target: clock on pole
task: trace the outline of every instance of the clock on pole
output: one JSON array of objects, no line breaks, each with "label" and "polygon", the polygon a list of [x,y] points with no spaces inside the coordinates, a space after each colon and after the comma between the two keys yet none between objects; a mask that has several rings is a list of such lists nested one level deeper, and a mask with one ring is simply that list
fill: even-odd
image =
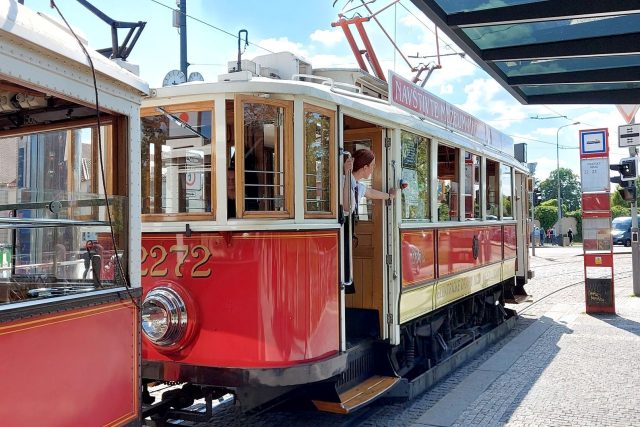
[{"label": "clock on pole", "polygon": [[163,87],[185,83],[187,80],[185,74],[180,70],[172,70],[168,72],[163,81]]}]

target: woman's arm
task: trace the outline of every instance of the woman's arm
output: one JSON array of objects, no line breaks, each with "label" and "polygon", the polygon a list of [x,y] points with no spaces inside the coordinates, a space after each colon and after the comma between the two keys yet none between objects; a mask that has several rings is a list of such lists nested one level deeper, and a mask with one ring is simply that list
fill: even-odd
[{"label": "woman's arm", "polygon": [[367,188],[365,195],[368,199],[381,200],[386,200],[393,199],[395,198],[396,190],[395,188],[391,188],[388,193],[376,190],[371,188]]},{"label": "woman's arm", "polygon": [[344,163],[343,167],[344,171],[342,187],[342,205],[343,211],[345,215],[349,215],[352,213],[349,210],[353,211],[354,206],[350,206],[352,197],[352,192],[351,185],[353,162],[353,158],[349,157]]}]

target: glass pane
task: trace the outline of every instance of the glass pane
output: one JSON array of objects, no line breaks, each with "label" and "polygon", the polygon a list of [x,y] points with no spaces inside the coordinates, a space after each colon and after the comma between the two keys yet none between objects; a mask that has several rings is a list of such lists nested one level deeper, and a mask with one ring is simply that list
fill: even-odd
[{"label": "glass pane", "polygon": [[212,111],[189,111],[170,113],[142,118],[142,143],[143,213],[200,213],[211,212],[211,129]]},{"label": "glass pane", "polygon": [[526,96],[562,93],[589,92],[598,91],[606,91],[630,89],[635,89],[640,88],[640,82],[622,82],[620,83],[604,83],[582,84],[564,84],[542,85],[526,85],[518,86]]},{"label": "glass pane", "polygon": [[[125,284],[118,265],[126,272],[126,235],[128,228],[128,204],[125,196],[109,196],[108,200],[95,192],[102,189],[96,179],[100,176],[96,132],[92,127],[0,139],[4,159],[0,177],[0,303],[8,303],[82,293]],[[106,207],[107,203],[111,206],[112,227],[115,239],[112,239]],[[102,129],[105,150],[112,143],[105,137],[112,133]],[[105,168],[110,164],[110,159],[105,159]],[[107,177],[113,171],[105,170]]]},{"label": "glass pane", "polygon": [[458,162],[459,150],[448,146],[438,145],[438,168],[437,172],[438,186],[438,221],[459,221],[458,200],[459,189],[458,176]]},{"label": "glass pane", "polygon": [[414,220],[430,220],[430,215],[429,178],[430,174],[429,167],[430,163],[429,158],[429,139],[422,137],[402,130],[401,135],[402,165],[402,170],[401,174],[403,181],[407,183],[408,187],[403,190],[401,194],[402,208],[402,218]]},{"label": "glass pane", "polygon": [[517,45],[574,40],[637,32],[638,14],[603,17],[597,18],[534,22],[530,23],[498,25],[468,28],[463,29],[467,36],[482,49],[487,49]]},{"label": "glass pane", "polygon": [[272,105],[253,103],[244,103],[243,108],[244,132],[244,172],[245,196],[244,203],[246,211],[285,211],[284,201],[285,191],[284,125],[284,108]]},{"label": "glass pane", "polygon": [[330,117],[317,112],[308,112],[305,112],[305,168],[306,172],[305,181],[305,206],[307,212],[331,212],[330,197],[331,193],[330,164],[330,138],[332,130]]},{"label": "glass pane", "polygon": [[513,200],[512,176],[512,168],[505,165],[501,165],[501,189],[502,193],[503,215],[503,219],[513,219],[513,208],[512,204]]},{"label": "glass pane", "polygon": [[484,0],[467,0],[463,1],[459,0],[436,0],[436,3],[442,8],[445,13],[450,14],[458,12],[466,12],[489,9],[497,7],[518,5],[521,4],[536,3],[542,0],[501,0],[496,2]]},{"label": "glass pane", "polygon": [[508,77],[512,77],[543,74],[590,70],[598,70],[636,66],[640,65],[640,55],[621,55],[618,56],[584,57],[574,58],[565,58],[542,60],[528,60],[508,61],[494,62]]},{"label": "glass pane", "polygon": [[480,219],[480,156],[465,152],[465,159],[464,189],[465,207],[465,217],[467,220]]},{"label": "glass pane", "polygon": [[488,159],[486,162],[486,198],[487,202],[486,209],[487,220],[497,220],[499,216],[499,183],[498,179],[499,163]]}]

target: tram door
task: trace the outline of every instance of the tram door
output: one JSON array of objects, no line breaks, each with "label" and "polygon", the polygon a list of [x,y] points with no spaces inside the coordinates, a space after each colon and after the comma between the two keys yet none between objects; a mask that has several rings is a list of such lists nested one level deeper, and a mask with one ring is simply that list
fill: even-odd
[{"label": "tram door", "polygon": [[[372,335],[370,324],[378,323],[379,327],[377,334],[381,337],[383,310],[383,280],[384,276],[383,249],[384,202],[380,200],[371,201],[360,195],[358,202],[358,219],[355,228],[355,237],[353,241],[353,274],[355,293],[346,295],[346,319],[347,340],[352,341],[363,335]],[[345,116],[344,148],[353,154],[359,149],[367,148],[374,152],[376,160],[375,168],[370,179],[361,181],[369,188],[381,189],[385,188],[383,177],[385,169],[382,152],[383,129],[371,124]],[[368,330],[364,331],[359,326],[366,326]]]}]

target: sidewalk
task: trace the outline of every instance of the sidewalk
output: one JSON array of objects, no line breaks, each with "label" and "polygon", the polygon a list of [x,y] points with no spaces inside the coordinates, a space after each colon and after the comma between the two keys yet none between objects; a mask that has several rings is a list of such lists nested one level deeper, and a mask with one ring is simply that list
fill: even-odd
[{"label": "sidewalk", "polygon": [[584,300],[584,285],[573,286],[544,298],[548,293],[580,280],[581,248],[542,249],[534,259],[541,273],[528,289],[536,306],[524,311],[521,321],[529,320],[533,322],[477,368],[410,425],[419,426],[640,426],[640,298],[633,297],[630,273],[630,254],[616,256],[616,273],[624,277],[615,282],[616,298],[616,315],[586,315]]}]

